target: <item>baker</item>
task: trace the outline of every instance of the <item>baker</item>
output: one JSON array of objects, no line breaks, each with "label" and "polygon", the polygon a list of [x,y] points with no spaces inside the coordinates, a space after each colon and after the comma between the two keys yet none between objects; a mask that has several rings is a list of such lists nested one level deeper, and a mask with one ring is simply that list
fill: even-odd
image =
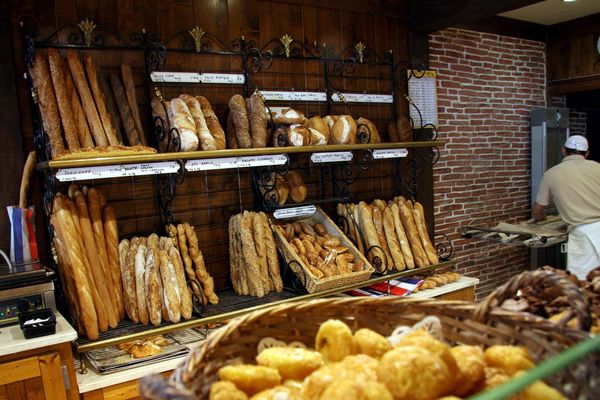
[{"label": "baker", "polygon": [[573,135],[568,138],[561,149],[564,158],[561,163],[546,171],[542,179],[536,199],[532,209],[533,217],[537,220],[545,220],[545,206],[549,206],[551,195],[561,217],[568,225],[569,232],[567,258],[567,270],[574,274],[580,279],[584,279],[589,271],[600,266],[600,163],[586,159],[589,154],[587,138],[579,135]]}]

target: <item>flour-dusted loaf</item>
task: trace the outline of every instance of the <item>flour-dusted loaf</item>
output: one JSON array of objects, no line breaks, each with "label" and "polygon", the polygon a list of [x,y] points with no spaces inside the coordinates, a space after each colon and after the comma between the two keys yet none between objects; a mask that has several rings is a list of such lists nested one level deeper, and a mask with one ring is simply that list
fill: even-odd
[{"label": "flour-dusted loaf", "polygon": [[196,135],[196,129],[194,120],[187,106],[184,101],[178,98],[174,98],[170,102],[169,114],[171,126],[177,128],[180,136],[181,147],[181,151],[192,151],[197,150],[199,142],[198,138]]},{"label": "flour-dusted loaf", "polygon": [[149,318],[148,308],[146,298],[146,281],[145,277],[146,269],[147,246],[144,244],[139,244],[136,251],[134,264],[135,278],[135,288],[136,298],[139,320],[140,323],[144,324],[148,324]]},{"label": "flour-dusted loaf", "polygon": [[128,64],[121,64],[121,76],[123,84],[125,91],[127,102],[131,111],[136,130],[138,134],[141,145],[147,146],[148,144],[144,134],[144,130],[141,121],[136,97],[135,90],[131,68]]},{"label": "flour-dusted loaf", "polygon": [[[113,299],[115,299],[116,311],[119,320],[123,319],[125,314],[120,266],[120,259],[117,222],[115,211],[113,207],[106,205],[102,211],[103,225],[106,243],[106,247],[110,277],[110,288]],[[106,277],[107,283],[109,282],[108,277]]]},{"label": "flour-dusted loaf", "polygon": [[118,109],[122,124],[123,124],[125,135],[130,146],[138,145],[141,144],[140,137],[141,132],[137,131],[130,107],[127,101],[125,90],[120,80],[116,74],[110,74],[109,78],[110,84]]},{"label": "flour-dusted loaf", "polygon": [[196,130],[196,134],[199,140],[201,150],[208,151],[217,150],[216,143],[207,125],[207,123],[199,101],[194,96],[183,94],[178,97],[185,102],[194,120]]},{"label": "flour-dusted loaf", "polygon": [[216,115],[212,109],[209,101],[205,97],[201,96],[196,96],[196,99],[200,102],[201,108],[203,113],[209,130],[214,139],[217,150],[222,150],[226,148],[226,139],[225,134]]},{"label": "flour-dusted loaf", "polygon": [[255,93],[250,96],[249,103],[248,116],[252,139],[252,148],[262,148],[267,146],[268,137],[267,132],[267,121],[265,117],[265,107],[261,97]]},{"label": "flour-dusted loaf", "polygon": [[295,124],[303,124],[305,121],[305,117],[302,112],[291,108],[284,108],[276,112],[272,116],[274,124],[284,124],[288,125]]},{"label": "flour-dusted loaf", "polygon": [[233,95],[229,101],[229,111],[235,130],[235,135],[237,142],[237,146],[240,148],[252,148],[252,141],[249,126],[248,114],[245,101],[243,97],[239,95]]},{"label": "flour-dusted loaf", "polygon": [[168,312],[169,320],[174,323],[179,322],[181,318],[180,292],[174,267],[166,251],[161,249],[159,250],[160,266],[160,271],[162,280],[163,292],[163,300]]},{"label": "flour-dusted loaf", "polygon": [[[320,116],[315,116],[309,119],[309,128],[313,129],[320,133],[320,135],[325,139],[325,144],[329,142],[331,134],[330,128],[327,123],[327,122],[323,120]],[[320,143],[310,143],[313,144],[322,144]]]},{"label": "flour-dusted loaf", "polygon": [[308,146],[311,142],[311,134],[308,128],[300,124],[293,124],[288,127],[287,133],[288,145],[293,146]]},{"label": "flour-dusted loaf", "polygon": [[332,130],[331,138],[331,142],[335,144],[354,144],[356,141],[356,134],[357,128],[356,123],[352,117],[348,115],[342,115],[334,124]]}]

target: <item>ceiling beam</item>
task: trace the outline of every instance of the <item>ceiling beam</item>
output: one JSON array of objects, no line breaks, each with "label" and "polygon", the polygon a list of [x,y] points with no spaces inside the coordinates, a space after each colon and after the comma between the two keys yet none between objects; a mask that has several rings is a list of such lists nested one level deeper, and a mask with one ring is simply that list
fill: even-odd
[{"label": "ceiling beam", "polygon": [[547,33],[548,28],[544,25],[499,16],[495,16],[490,18],[468,23],[455,25],[455,28],[470,30],[480,32],[492,33],[499,35],[544,42],[546,41]]},{"label": "ceiling beam", "polygon": [[478,21],[495,16],[500,13],[516,9],[536,3],[542,0],[464,0],[460,1],[452,0],[411,0],[409,7],[409,30],[420,32],[432,32],[459,25]]}]

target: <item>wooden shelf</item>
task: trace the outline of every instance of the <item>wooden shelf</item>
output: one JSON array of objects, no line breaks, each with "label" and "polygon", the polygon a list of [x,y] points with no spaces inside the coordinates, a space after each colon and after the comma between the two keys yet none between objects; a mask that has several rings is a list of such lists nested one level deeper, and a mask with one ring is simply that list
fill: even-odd
[{"label": "wooden shelf", "polygon": [[85,157],[74,159],[50,161],[38,163],[37,169],[55,169],[85,167],[157,162],[168,161],[237,157],[263,155],[290,154],[315,153],[345,151],[375,150],[382,149],[420,148],[443,146],[445,141],[420,141],[391,143],[340,145],[303,146],[295,147],[272,147],[257,149],[231,149],[211,151],[201,151],[166,153],[158,153],[120,156],[117,152],[109,156],[89,158]]},{"label": "wooden shelf", "polygon": [[[303,301],[323,297],[329,295],[394,279],[433,271],[453,266],[455,261],[446,261],[438,264],[422,268],[401,271],[383,275],[376,275],[365,281],[350,285],[330,289],[316,293],[298,294],[288,290],[280,293],[273,292],[261,299],[245,296],[236,296],[231,290],[218,293],[228,300],[237,299],[237,304],[232,301],[227,305],[228,311],[224,312],[211,313],[211,308],[218,308],[219,305],[206,307],[206,316],[197,317],[174,324],[169,323],[156,327],[137,324],[125,323],[113,330],[109,330],[101,335],[100,339],[93,341],[82,339],[75,341],[76,352],[80,353],[121,343],[175,331],[199,326],[214,322],[230,319],[253,311],[280,304],[296,301]],[[128,333],[130,325],[140,330],[138,332]],[[261,303],[254,305],[249,305],[253,303]]]}]

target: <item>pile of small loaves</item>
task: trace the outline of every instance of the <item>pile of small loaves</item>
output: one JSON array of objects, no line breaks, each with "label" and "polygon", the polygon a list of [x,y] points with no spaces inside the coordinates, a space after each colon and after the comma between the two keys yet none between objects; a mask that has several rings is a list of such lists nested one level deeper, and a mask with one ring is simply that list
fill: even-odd
[{"label": "pile of small loaves", "polygon": [[265,188],[261,188],[262,195],[266,197],[273,193],[274,195],[273,202],[281,205],[285,204],[289,201],[297,203],[301,203],[305,201],[308,194],[308,189],[301,175],[295,171],[288,171],[288,173],[283,176],[273,172],[269,181],[266,186],[273,189],[269,191]]},{"label": "pile of small loaves", "polygon": [[75,50],[68,50],[64,59],[56,49],[48,49],[46,54],[38,52],[29,71],[32,83],[37,95],[44,129],[48,136],[52,158],[56,159],[67,154],[94,151],[101,152],[125,150],[124,144],[135,147],[129,150],[150,152],[154,149],[148,148],[139,113],[131,69],[128,65],[121,65],[121,78],[111,72],[108,80],[99,73],[91,55],[83,54],[83,64]]},{"label": "pile of small loaves", "polygon": [[[337,209],[338,215],[344,218],[347,224],[348,236],[380,273],[394,269],[398,271],[436,264],[440,261],[428,234],[422,205],[417,202],[407,201],[400,195],[387,203],[382,200],[377,199],[370,205],[364,202],[357,204],[338,204]],[[374,262],[377,257],[381,263]]]}]

